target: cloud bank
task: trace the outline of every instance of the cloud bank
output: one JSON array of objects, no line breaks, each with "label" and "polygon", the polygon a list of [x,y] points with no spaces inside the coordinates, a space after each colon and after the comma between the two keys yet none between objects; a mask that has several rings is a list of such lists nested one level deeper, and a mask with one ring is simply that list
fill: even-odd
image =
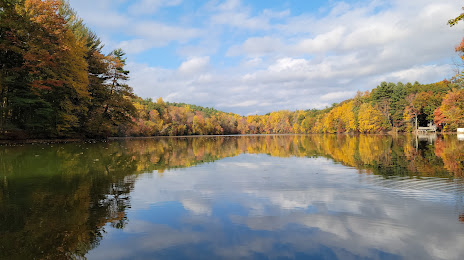
[{"label": "cloud bank", "polygon": [[71,4],[85,20],[102,38],[107,44],[107,49],[122,47],[128,54],[129,68],[132,74],[130,84],[136,93],[144,98],[162,97],[168,101],[192,103],[241,114],[264,113],[280,109],[298,109],[321,108],[351,97],[357,90],[364,91],[374,88],[382,81],[432,83],[453,75],[454,46],[461,40],[462,26],[450,28],[446,24],[447,20],[460,14],[462,3],[455,0],[370,1],[366,0],[341,2],[333,1],[317,6],[297,6],[293,3],[275,3],[261,4],[238,0],[214,1],[128,1],[124,0],[110,1],[70,0]]}]

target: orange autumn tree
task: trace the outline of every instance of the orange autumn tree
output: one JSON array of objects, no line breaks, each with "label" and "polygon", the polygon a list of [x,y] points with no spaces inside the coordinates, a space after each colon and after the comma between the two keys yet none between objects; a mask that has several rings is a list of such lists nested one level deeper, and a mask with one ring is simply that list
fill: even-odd
[{"label": "orange autumn tree", "polygon": [[205,134],[205,120],[203,114],[197,111],[195,114],[194,118],[193,116],[192,127],[192,133],[197,135],[201,135]]},{"label": "orange autumn tree", "polygon": [[435,146],[435,152],[436,156],[439,156],[443,160],[444,166],[447,170],[451,172],[457,177],[464,177],[464,143],[457,140],[449,136],[445,136],[444,139],[437,139]]},{"label": "orange autumn tree", "polygon": [[40,96],[49,104],[52,111],[49,118],[51,129],[58,136],[66,135],[77,130],[80,126],[79,117],[87,111],[85,103],[89,97],[87,89],[88,82],[87,71],[87,64],[84,57],[86,51],[83,41],[78,40],[72,31],[67,26],[67,21],[58,13],[62,2],[55,0],[25,0],[23,5],[18,6],[19,14],[29,18],[31,27],[29,37],[27,41],[28,48],[24,56],[24,66],[32,80],[30,84],[33,92]]},{"label": "orange autumn tree", "polygon": [[434,112],[435,118],[435,123],[443,125],[443,131],[456,131],[456,129],[460,127],[464,127],[464,89],[460,90],[454,90],[448,93],[445,97],[440,107]]}]

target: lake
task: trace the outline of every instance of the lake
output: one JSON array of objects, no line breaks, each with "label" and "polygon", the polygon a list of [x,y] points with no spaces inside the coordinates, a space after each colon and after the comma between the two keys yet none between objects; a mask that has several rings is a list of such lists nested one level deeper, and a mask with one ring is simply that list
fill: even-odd
[{"label": "lake", "polygon": [[232,136],[120,139],[103,142],[85,142],[9,145],[0,146],[0,259],[67,259],[71,258],[104,259],[464,259],[464,142],[455,135],[438,136],[334,135],[266,135],[262,136]]}]

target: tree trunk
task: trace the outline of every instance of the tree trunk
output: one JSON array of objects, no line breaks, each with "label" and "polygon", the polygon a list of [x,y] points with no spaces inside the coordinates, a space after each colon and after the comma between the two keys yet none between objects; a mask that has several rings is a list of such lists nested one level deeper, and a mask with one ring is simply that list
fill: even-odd
[{"label": "tree trunk", "polygon": [[3,87],[1,87],[0,100],[0,135],[3,135],[4,133],[5,116],[6,106],[6,102],[4,94],[5,92],[5,88]]}]

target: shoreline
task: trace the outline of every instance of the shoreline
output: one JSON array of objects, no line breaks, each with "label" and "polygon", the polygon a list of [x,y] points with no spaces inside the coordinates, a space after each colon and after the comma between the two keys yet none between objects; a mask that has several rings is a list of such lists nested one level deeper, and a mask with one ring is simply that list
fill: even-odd
[{"label": "shoreline", "polygon": [[[115,137],[110,137],[98,139],[86,138],[81,138],[49,139],[0,139],[0,146],[16,145],[27,144],[42,144],[65,143],[73,143],[80,142],[89,143],[104,142],[116,140],[144,139],[163,138],[193,138],[216,137],[223,137],[256,136],[287,136],[292,135],[296,136],[315,135],[388,135],[392,136],[397,135],[405,135],[409,134],[414,135],[417,133],[413,132],[407,133],[403,132],[399,133],[391,132],[387,132],[383,133],[368,133],[364,134],[360,133],[320,133],[298,134],[288,133],[290,134],[240,134],[218,135],[193,135],[171,136],[137,136]],[[428,133],[425,135],[455,135],[460,133],[454,132],[439,132],[435,133]]]}]

